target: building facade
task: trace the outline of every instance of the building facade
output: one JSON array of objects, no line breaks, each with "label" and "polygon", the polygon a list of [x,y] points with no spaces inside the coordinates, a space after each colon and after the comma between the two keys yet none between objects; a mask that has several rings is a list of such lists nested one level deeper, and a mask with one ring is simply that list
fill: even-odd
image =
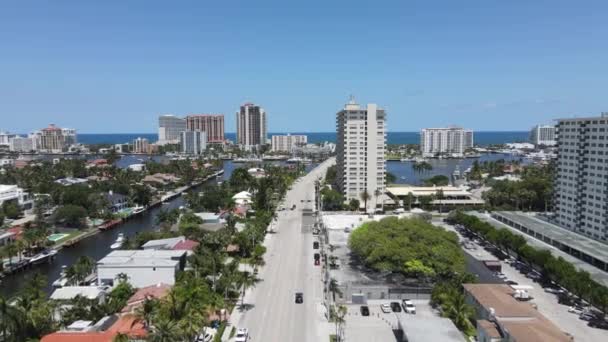
[{"label": "building facade", "polygon": [[307,144],[307,135],[292,135],[288,134],[286,135],[274,135],[271,137],[272,151],[275,152],[287,152],[291,153],[294,148],[299,146],[303,146]]},{"label": "building facade", "polygon": [[530,142],[537,146],[541,145],[546,146],[552,146],[556,145],[557,141],[556,142],[557,132],[556,127],[551,125],[537,125],[532,128],[530,132]]},{"label": "building facade", "polygon": [[565,228],[608,244],[608,113],[602,113],[601,117],[559,119],[558,123],[556,175],[554,185],[554,210],[556,223]]},{"label": "building facade", "polygon": [[67,128],[60,128],[51,123],[48,127],[30,134],[30,138],[34,139],[33,144],[35,149],[41,152],[52,153],[60,153],[66,151],[69,147],[77,142],[76,134],[76,130]]},{"label": "building facade", "polygon": [[421,130],[421,137],[420,146],[423,157],[433,157],[441,155],[452,156],[458,157],[463,155],[468,148],[472,148],[474,143],[473,138],[473,131],[457,127],[449,127],[447,128],[429,128]]},{"label": "building facade", "polygon": [[0,145],[8,145],[10,144],[10,140],[16,137],[18,135],[3,131],[0,131]]},{"label": "building facade", "polygon": [[27,152],[34,151],[36,150],[34,142],[34,139],[30,137],[22,137],[18,136],[11,139],[10,138],[9,145],[9,150],[15,152]]},{"label": "building facade", "polygon": [[259,148],[262,145],[266,144],[267,136],[267,119],[265,110],[259,106],[251,103],[246,103],[240,107],[240,111],[236,113],[237,137],[237,144],[247,150]]},{"label": "building facade", "polygon": [[133,153],[145,154],[150,152],[150,144],[148,140],[149,139],[139,137],[133,141]]},{"label": "building facade", "polygon": [[175,144],[179,143],[180,137],[181,132],[187,130],[186,120],[172,115],[160,115],[159,118],[159,124],[158,133],[159,139],[158,144],[162,145],[167,144]]},{"label": "building facade", "polygon": [[185,131],[181,133],[180,142],[181,148],[181,152],[186,154],[193,155],[199,155],[204,153],[206,149],[207,137],[206,132],[202,131]]},{"label": "building facade", "polygon": [[207,143],[222,144],[225,142],[224,114],[201,114],[199,115],[190,115],[186,117],[187,131],[201,131],[206,133]]},{"label": "building facade", "polygon": [[370,196],[368,203],[374,203],[376,190],[384,195],[385,189],[385,177],[386,167],[385,162],[386,140],[386,112],[375,104],[369,104],[364,109],[351,98],[344,108],[336,114],[337,130],[336,159],[337,167],[336,186],[343,194],[347,201],[353,199],[361,200],[361,195],[365,190]]}]

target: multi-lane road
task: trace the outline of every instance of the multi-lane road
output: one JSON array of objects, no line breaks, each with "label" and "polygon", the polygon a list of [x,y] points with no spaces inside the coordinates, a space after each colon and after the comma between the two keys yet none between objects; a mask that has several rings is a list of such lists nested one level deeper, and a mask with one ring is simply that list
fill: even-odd
[{"label": "multi-lane road", "polygon": [[[318,327],[323,320],[322,302],[323,298],[323,288],[321,266],[314,266],[314,257],[312,227],[315,219],[311,216],[303,216],[302,208],[314,208],[315,202],[314,181],[325,176],[326,169],[336,161],[331,159],[321,164],[294,184],[286,196],[284,203],[286,210],[278,212],[277,221],[274,225],[274,232],[267,239],[266,265],[261,269],[259,275],[260,281],[253,290],[245,296],[245,306],[249,309],[242,311],[237,327],[249,329],[250,341],[273,341],[310,342],[328,339]],[[295,292],[302,292],[304,296],[304,304],[295,304]],[[296,209],[290,210],[295,203]]]}]

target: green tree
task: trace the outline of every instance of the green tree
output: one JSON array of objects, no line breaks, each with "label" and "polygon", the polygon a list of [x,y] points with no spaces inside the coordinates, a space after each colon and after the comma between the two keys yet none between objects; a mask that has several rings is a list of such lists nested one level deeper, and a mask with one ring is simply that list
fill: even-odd
[{"label": "green tree", "polygon": [[12,219],[16,219],[20,217],[21,215],[21,210],[18,204],[14,201],[5,201],[2,205],[2,211],[5,217]]},{"label": "green tree", "polygon": [[55,214],[55,222],[58,224],[62,224],[68,227],[81,228],[86,226],[86,221],[87,213],[86,209],[81,206],[69,204],[58,208]]},{"label": "green tree", "polygon": [[353,199],[350,200],[348,207],[350,211],[358,211],[360,206],[360,204],[359,200],[353,198]]},{"label": "green tree", "polygon": [[365,212],[367,213],[367,208],[368,210],[367,203],[367,202],[370,198],[371,197],[368,191],[367,190],[363,190],[365,191],[361,192],[360,197],[361,199],[364,203]]}]

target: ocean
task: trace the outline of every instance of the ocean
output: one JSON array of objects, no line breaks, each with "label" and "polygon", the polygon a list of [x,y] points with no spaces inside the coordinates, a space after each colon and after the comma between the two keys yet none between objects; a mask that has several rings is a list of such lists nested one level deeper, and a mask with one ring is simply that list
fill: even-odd
[{"label": "ocean", "polygon": [[[138,137],[147,138],[150,142],[154,142],[158,140],[158,134],[142,133],[123,133],[121,134],[78,134],[78,142],[86,144],[114,144],[131,142]],[[495,144],[501,144],[515,142],[527,142],[529,133],[526,131],[483,131],[474,133],[474,141],[475,145],[485,146]],[[420,132],[388,132],[387,137],[388,144],[419,144],[420,136]],[[303,133],[292,132],[291,134],[303,134],[308,136],[309,143],[335,142],[336,136],[336,132],[325,132]],[[227,140],[236,141],[236,133],[226,133],[225,136]],[[286,133],[269,133],[269,136],[284,134]]]}]

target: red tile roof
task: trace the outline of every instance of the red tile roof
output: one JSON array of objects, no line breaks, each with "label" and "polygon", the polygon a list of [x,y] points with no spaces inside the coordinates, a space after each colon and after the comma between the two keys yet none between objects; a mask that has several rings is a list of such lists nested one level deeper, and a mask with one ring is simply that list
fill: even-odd
[{"label": "red tile roof", "polygon": [[173,249],[174,250],[184,250],[193,251],[199,244],[199,242],[191,240],[183,240],[185,241],[181,241],[174,246]]},{"label": "red tile roof", "polygon": [[164,283],[160,283],[160,284],[148,286],[140,289],[135,292],[128,300],[126,306],[122,310],[123,313],[132,312],[144,302],[146,298],[162,299],[168,294],[172,286]]},{"label": "red tile roof", "polygon": [[137,319],[136,316],[128,314],[121,317],[106,331],[78,332],[61,331],[49,334],[43,337],[40,341],[45,342],[112,342],[115,336],[120,333],[125,334],[132,338],[146,338],[147,332],[142,322]]}]

